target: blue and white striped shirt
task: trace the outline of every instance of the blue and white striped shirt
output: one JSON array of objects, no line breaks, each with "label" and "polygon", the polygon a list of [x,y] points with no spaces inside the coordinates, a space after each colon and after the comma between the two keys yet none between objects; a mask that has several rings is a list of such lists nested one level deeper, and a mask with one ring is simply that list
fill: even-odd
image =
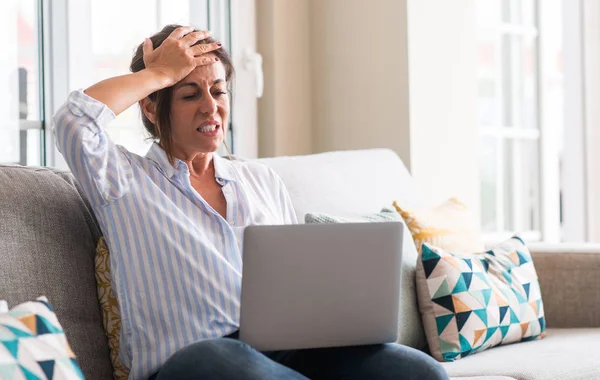
[{"label": "blue and white striped shirt", "polygon": [[130,379],[142,379],[152,375],[176,351],[194,342],[226,335],[238,330],[242,265],[241,236],[244,226],[262,224],[291,224],[297,222],[291,200],[281,179],[270,169],[257,163],[226,160],[214,155],[215,176],[227,201],[226,219],[219,215],[191,186],[187,164],[176,159],[177,168],[170,165],[165,152],[155,143],[144,158],[114,144],[103,128],[116,117],[109,108],[80,91],[74,91],[54,117],[54,131],[58,148],[90,200],[110,250],[112,284],[118,298],[122,320],[121,333],[121,362],[130,369]]}]

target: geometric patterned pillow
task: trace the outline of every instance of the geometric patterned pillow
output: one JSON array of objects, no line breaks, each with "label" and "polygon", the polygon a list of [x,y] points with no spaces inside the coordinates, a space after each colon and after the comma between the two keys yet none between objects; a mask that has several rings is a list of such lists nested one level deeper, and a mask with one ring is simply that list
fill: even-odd
[{"label": "geometric patterned pillow", "polygon": [[479,223],[467,206],[456,199],[452,198],[432,208],[414,211],[405,209],[396,201],[394,206],[405,222],[411,233],[418,252],[420,252],[424,243],[431,245],[453,252],[460,252],[467,253],[484,251],[484,246],[480,239]]},{"label": "geometric patterned pillow", "polygon": [[538,279],[530,252],[519,237],[513,237],[493,249],[483,253],[471,254],[454,254],[438,248],[424,244],[417,265],[417,287],[418,301],[431,354],[439,361],[453,361],[498,345],[537,339],[545,336],[546,326],[543,304]]},{"label": "geometric patterned pillow", "polygon": [[39,297],[36,301],[23,303],[8,311],[0,313],[0,379],[35,379],[50,380],[55,379],[80,380],[85,378],[68,343],[63,330],[52,308],[45,297]]},{"label": "geometric patterned pillow", "polygon": [[103,319],[103,323],[109,346],[110,356],[113,367],[113,375],[115,380],[124,380],[128,379],[129,371],[121,362],[119,357],[120,349],[120,334],[121,320],[120,311],[117,298],[112,288],[110,269],[110,265],[109,250],[105,240],[102,236],[97,244],[95,262],[95,270],[98,296],[101,307]]}]

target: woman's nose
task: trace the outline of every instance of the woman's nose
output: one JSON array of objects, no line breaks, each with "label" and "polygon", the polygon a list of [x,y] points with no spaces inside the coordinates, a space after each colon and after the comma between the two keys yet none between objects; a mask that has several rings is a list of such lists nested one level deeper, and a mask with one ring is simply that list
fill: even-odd
[{"label": "woman's nose", "polygon": [[200,111],[201,113],[211,115],[216,113],[217,109],[217,103],[215,99],[213,98],[212,94],[209,93],[201,99],[200,104]]}]

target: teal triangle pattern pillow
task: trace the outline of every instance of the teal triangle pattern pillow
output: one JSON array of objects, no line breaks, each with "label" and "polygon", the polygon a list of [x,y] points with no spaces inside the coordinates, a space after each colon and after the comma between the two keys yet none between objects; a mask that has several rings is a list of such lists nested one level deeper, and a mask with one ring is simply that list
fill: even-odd
[{"label": "teal triangle pattern pillow", "polygon": [[45,297],[40,297],[35,301],[23,303],[7,311],[6,302],[0,302],[0,379],[52,380],[56,379],[67,380],[80,380],[84,378],[75,356],[68,343],[65,335],[52,307]]},{"label": "teal triangle pattern pillow", "polygon": [[423,243],[422,251],[417,262],[417,290],[419,307],[431,353],[438,361],[453,361],[498,345],[538,339],[545,337],[546,325],[542,297],[537,275],[531,255],[522,239],[515,236],[493,249],[483,253],[465,254],[455,254]]}]

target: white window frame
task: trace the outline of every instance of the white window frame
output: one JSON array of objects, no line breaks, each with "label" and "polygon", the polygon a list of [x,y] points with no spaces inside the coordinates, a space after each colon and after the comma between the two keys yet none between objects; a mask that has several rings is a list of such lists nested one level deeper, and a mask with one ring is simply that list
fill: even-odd
[{"label": "white window frame", "polygon": [[[537,52],[536,56],[537,110],[537,117],[538,129],[528,129],[498,125],[494,126],[480,126],[480,138],[491,137],[495,140],[512,141],[537,141],[539,154],[540,188],[540,229],[532,231],[496,231],[484,234],[484,240],[490,244],[496,243],[517,232],[528,242],[543,241],[552,243],[560,241],[560,229],[559,170],[556,143],[556,136],[549,136],[546,125],[550,116],[543,96],[544,92],[544,83],[542,79],[544,63],[542,59],[544,55],[543,24],[539,22],[544,13],[544,2],[537,0],[535,16],[537,21],[534,27],[499,22],[496,30],[499,39],[506,35],[532,39],[536,39]],[[496,192],[496,225],[505,226],[504,195],[504,166],[505,162],[503,149],[498,149],[496,160],[497,185]],[[519,160],[513,160],[513,171],[519,171]],[[519,199],[515,199],[513,203],[513,209],[519,209]],[[502,73],[498,72],[500,79],[499,83],[503,82]],[[501,88],[500,98],[504,99],[503,88]],[[498,56],[502,57],[502,52],[498,51]]]},{"label": "white window frame", "polygon": [[[45,164],[45,156],[44,151],[45,147],[44,140],[44,128],[48,121],[45,110],[45,65],[45,53],[46,47],[44,41],[46,34],[41,16],[45,13],[44,5],[44,1],[37,0],[35,5],[37,13],[34,22],[37,22],[36,31],[38,58],[38,80],[36,92],[34,95],[38,97],[39,107],[39,112],[36,116],[39,120],[28,120],[18,119],[19,138],[18,143],[20,145],[18,161],[10,162],[2,162],[5,164],[36,165],[37,166]],[[34,141],[29,141],[29,132],[36,132],[37,136]],[[35,144],[36,140],[39,143]]]}]

